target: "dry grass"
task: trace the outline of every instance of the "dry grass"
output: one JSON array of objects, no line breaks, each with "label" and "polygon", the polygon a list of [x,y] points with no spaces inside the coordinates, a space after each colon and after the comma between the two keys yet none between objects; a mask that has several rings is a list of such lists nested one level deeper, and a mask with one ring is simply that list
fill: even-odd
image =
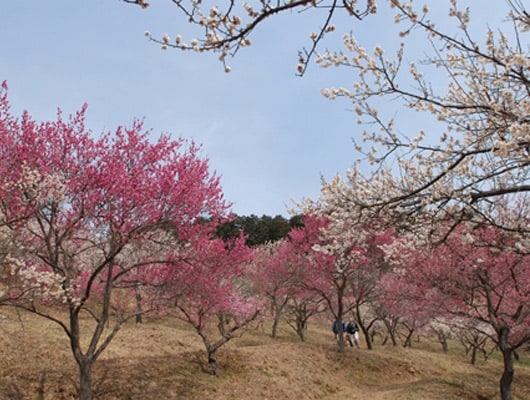
[{"label": "dry grass", "polygon": [[[414,400],[425,399],[498,399],[497,381],[502,367],[498,360],[481,361],[474,367],[464,358],[460,348],[453,344],[451,354],[443,355],[439,345],[424,340],[411,349],[376,346],[373,351],[347,348],[344,354],[338,354],[332,335],[326,327],[311,326],[306,343],[300,343],[292,332],[283,326],[279,337],[273,341],[266,332],[253,329],[221,350],[218,357],[222,371],[221,377],[213,377],[205,372],[205,355],[200,340],[188,327],[174,320],[152,320],[140,325],[130,324],[125,326],[95,366],[94,379],[97,399],[104,400],[214,399],[218,400],[245,399],[370,399]],[[63,332],[54,325],[43,320],[10,314],[10,320],[0,326],[0,399],[38,399],[39,387],[43,385],[45,400],[74,399],[77,370]],[[517,364],[514,400],[530,399],[530,361],[527,353],[521,363]]]}]

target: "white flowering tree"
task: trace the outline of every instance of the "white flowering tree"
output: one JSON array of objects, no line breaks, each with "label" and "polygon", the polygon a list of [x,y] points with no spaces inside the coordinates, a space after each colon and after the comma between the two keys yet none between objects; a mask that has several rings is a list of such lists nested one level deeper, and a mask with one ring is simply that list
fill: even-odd
[{"label": "white flowering tree", "polygon": [[[327,33],[332,32],[336,29],[335,20],[337,14],[345,13],[355,19],[360,20],[368,15],[377,12],[376,0],[318,0],[286,0],[274,1],[268,0],[239,2],[234,0],[227,1],[222,6],[213,1],[181,0],[170,0],[176,11],[190,24],[199,28],[196,38],[187,38],[176,32],[171,34],[167,33],[157,36],[145,31],[146,36],[152,41],[159,44],[164,49],[175,49],[199,52],[213,52],[219,54],[219,60],[223,63],[226,72],[230,72],[231,68],[226,62],[227,57],[234,56],[240,49],[252,45],[252,33],[267,20],[279,14],[298,12],[307,12],[314,10],[322,12],[322,22],[314,31],[309,33],[308,46],[299,51],[297,70],[300,75],[304,73],[309,62],[316,53],[319,43],[323,40]],[[150,7],[150,2],[143,0],[120,0],[125,3],[137,5],[143,8]]]},{"label": "white flowering tree", "polygon": [[[440,212],[453,218],[457,209],[463,217],[473,216],[494,223],[495,215],[488,206],[500,196],[517,196],[530,190],[528,171],[529,152],[528,47],[525,36],[530,28],[530,17],[521,0],[507,0],[504,13],[512,23],[507,30],[495,32],[491,27],[478,34],[472,29],[470,9],[459,9],[457,0],[446,0],[449,19],[454,25],[447,24],[447,16],[431,15],[428,4],[441,4],[428,1],[423,7],[405,0],[360,0],[326,1],[297,0],[246,2],[227,1],[222,7],[215,2],[190,0],[171,0],[176,12],[186,17],[188,23],[199,28],[197,38],[185,38],[175,33],[155,37],[146,32],[150,39],[168,48],[205,52],[219,52],[222,63],[241,48],[250,45],[253,31],[271,17],[285,12],[315,10],[323,12],[320,28],[309,34],[310,45],[301,51],[298,69],[301,75],[313,57],[323,67],[335,66],[351,69],[355,83],[350,87],[323,89],[323,94],[331,99],[343,96],[353,103],[362,123],[369,123],[376,128],[362,133],[367,146],[357,146],[369,162],[380,167],[363,176],[360,168],[353,167],[346,178],[348,184],[359,187],[354,203],[361,207],[378,206],[413,213],[418,218],[421,211]],[[370,51],[352,34],[343,35],[344,50],[319,53],[319,44],[328,32],[343,28],[343,12],[357,21],[381,11],[386,5],[394,15],[394,20],[401,28],[398,33],[403,41],[426,44],[425,53],[432,49],[424,63],[407,61],[407,46],[400,45],[393,56],[379,44]],[[410,126],[411,114],[384,115],[381,111],[381,96],[401,100],[403,108],[431,116],[431,123],[416,128]],[[126,3],[147,7],[146,0],[121,0]],[[404,115],[406,124],[400,124],[399,115]],[[499,15],[499,20],[490,22],[496,27],[501,20]],[[518,230],[522,227],[507,227]]]},{"label": "white flowering tree", "polygon": [[[473,30],[470,10],[459,8],[456,0],[446,0],[448,15],[454,25],[447,24],[446,16],[431,15],[428,5],[418,6],[411,1],[395,0],[382,1],[368,0],[319,1],[301,0],[242,2],[230,1],[221,6],[214,2],[172,0],[176,10],[185,16],[190,24],[200,28],[196,38],[185,38],[177,34],[165,34],[157,38],[146,32],[147,36],[165,49],[172,48],[202,52],[218,52],[227,70],[226,57],[251,44],[251,36],[254,30],[268,19],[284,12],[315,10],[322,12],[322,22],[317,30],[309,34],[310,46],[300,52],[298,71],[302,75],[313,57],[323,67],[333,66],[352,69],[353,86],[324,89],[322,94],[331,99],[342,97],[352,102],[361,122],[376,128],[363,131],[362,138],[356,138],[358,151],[366,156],[359,159],[376,167],[366,172],[365,165],[355,166],[348,172],[345,179],[338,177],[323,188],[323,192],[339,192],[360,209],[388,213],[400,219],[414,215],[414,225],[423,219],[428,223],[435,217],[439,219],[477,219],[494,225],[498,215],[493,203],[500,197],[508,197],[524,204],[530,187],[528,166],[530,154],[528,84],[529,51],[525,36],[530,28],[530,17],[521,0],[508,0],[504,11],[511,23],[507,30],[497,32],[488,27],[478,34]],[[398,26],[399,40],[426,44],[427,59],[420,63],[407,61],[407,46],[400,45],[393,54],[378,44],[370,51],[351,33],[343,36],[344,50],[319,53],[319,44],[328,32],[340,29],[345,20],[341,13],[349,14],[354,21],[382,11],[387,5],[390,9]],[[381,110],[381,98],[386,96],[401,101],[401,107],[392,115],[385,115]],[[429,122],[416,127],[410,125],[413,118],[405,109],[428,116]],[[145,0],[121,0],[147,8]],[[506,229],[529,232],[525,226],[510,226]],[[356,189],[348,194],[348,186]],[[492,21],[494,27],[501,21]]]},{"label": "white flowering tree", "polygon": [[[317,60],[323,67],[336,66],[353,69],[356,79],[352,87],[324,89],[323,94],[331,99],[342,97],[353,102],[360,123],[370,124],[371,128],[363,131],[357,150],[365,155],[347,173],[345,179],[338,176],[323,187],[323,196],[343,208],[384,212],[386,216],[394,216],[397,221],[405,219],[415,225],[420,221],[469,219],[494,225],[502,221],[515,221],[503,218],[496,204],[501,200],[511,202],[523,216],[528,213],[528,193],[530,189],[530,106],[528,71],[530,66],[529,49],[524,36],[530,28],[530,19],[519,3],[513,2],[508,17],[513,23],[510,34],[488,29],[483,37],[474,39],[470,28],[471,18],[469,10],[461,11],[453,0],[448,14],[456,23],[457,34],[451,35],[437,28],[427,9],[414,10],[412,4],[393,1],[397,23],[404,24],[401,36],[415,35],[431,44],[432,55],[420,66],[413,62],[406,62],[406,46],[400,45],[394,57],[388,57],[382,47],[377,45],[370,53],[351,35],[344,35],[345,51],[322,53]],[[397,117],[384,115],[377,107],[378,101],[385,96],[401,101],[403,113],[395,112],[407,118],[406,125],[400,125]],[[429,119],[416,127],[411,125],[407,109],[427,115]],[[522,221],[502,227],[526,235],[530,229]],[[368,163],[374,167],[368,173],[361,172]],[[439,81],[433,82],[426,79],[429,74]]]}]

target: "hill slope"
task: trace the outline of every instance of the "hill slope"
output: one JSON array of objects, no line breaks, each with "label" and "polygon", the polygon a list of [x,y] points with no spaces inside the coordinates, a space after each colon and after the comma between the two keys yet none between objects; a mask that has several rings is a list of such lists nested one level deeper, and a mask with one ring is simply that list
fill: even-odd
[{"label": "hill slope", "polygon": [[[293,399],[369,399],[373,400],[426,399],[498,399],[498,381],[502,367],[498,360],[481,361],[475,366],[470,365],[456,345],[450,354],[444,355],[436,345],[425,340],[411,349],[376,345],[374,350],[347,348],[344,354],[338,354],[332,334],[325,329],[314,326],[309,330],[307,343],[300,343],[292,333],[285,328],[278,339],[272,340],[265,331],[251,330],[219,351],[218,359],[221,367],[221,376],[213,377],[204,371],[206,358],[199,337],[182,324],[171,320],[153,320],[140,325],[130,324],[125,326],[95,366],[94,379],[97,398],[103,400],[120,399],[150,400],[173,399],[264,399],[274,400]],[[75,399],[76,366],[70,353],[66,337],[54,324],[22,315],[10,315],[10,319],[0,326],[0,399],[36,399],[41,387],[45,400]],[[514,399],[530,399],[530,364],[527,357],[523,364],[516,364],[516,381],[514,385]]]}]

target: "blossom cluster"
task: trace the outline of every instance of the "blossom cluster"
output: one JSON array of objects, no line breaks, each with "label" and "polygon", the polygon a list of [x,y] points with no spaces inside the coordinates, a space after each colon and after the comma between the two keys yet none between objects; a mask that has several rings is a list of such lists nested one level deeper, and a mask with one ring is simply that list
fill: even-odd
[{"label": "blossom cluster", "polygon": [[173,37],[167,33],[157,36],[146,30],[145,35],[152,41],[160,45],[163,51],[171,48],[189,51],[219,53],[218,57],[224,66],[226,72],[231,72],[231,67],[225,63],[228,56],[233,56],[242,48],[250,46],[252,42],[250,38],[255,28],[271,17],[275,15],[293,10],[306,11],[310,8],[318,9],[326,9],[329,13],[323,25],[319,27],[319,31],[310,33],[311,48],[299,51],[297,70],[299,74],[303,74],[317,47],[323,38],[328,34],[336,30],[336,26],[332,19],[336,12],[345,10],[350,15],[361,19],[370,14],[375,14],[378,10],[376,0],[365,0],[361,2],[354,0],[345,1],[341,6],[332,1],[317,2],[313,0],[291,0],[273,1],[269,0],[237,2],[232,0],[222,7],[216,3],[193,0],[179,0],[173,2],[189,23],[199,28],[201,33],[197,37],[185,40],[180,33]]},{"label": "blossom cluster", "polygon": [[[387,56],[388,52],[378,45],[371,52],[364,48],[352,34],[343,35],[345,51],[326,51],[315,60],[323,67],[348,67],[357,71],[357,78],[352,87],[325,88],[321,94],[330,99],[345,98],[352,102],[360,124],[374,126],[378,130],[363,130],[361,139],[355,139],[356,149],[361,155],[356,165],[346,172],[345,177],[337,176],[322,186],[321,202],[344,202],[343,208],[366,214],[369,209],[393,215],[397,219],[407,213],[415,223],[419,219],[432,220],[428,216],[446,219],[457,214],[494,219],[498,211],[486,206],[492,198],[508,197],[523,204],[530,177],[530,101],[527,94],[528,81],[525,73],[530,67],[530,53],[517,40],[513,45],[508,35],[487,30],[484,46],[473,40],[469,28],[471,21],[470,10],[458,10],[456,1],[451,2],[449,16],[455,20],[462,36],[449,36],[436,28],[429,18],[429,8],[415,11],[412,3],[393,1],[392,6],[398,10],[397,23],[408,23],[407,32],[424,32],[439,50],[423,66],[423,72],[415,62],[406,63],[404,43],[399,46],[393,59]],[[403,101],[405,118],[409,115],[405,110],[430,115],[430,126],[421,126],[417,134],[404,135],[394,114],[386,119],[378,107],[381,96],[393,96]],[[438,93],[424,77],[434,73],[446,73],[447,91]],[[511,17],[521,23],[527,20],[512,13]],[[416,91],[401,87],[416,87]]]}]

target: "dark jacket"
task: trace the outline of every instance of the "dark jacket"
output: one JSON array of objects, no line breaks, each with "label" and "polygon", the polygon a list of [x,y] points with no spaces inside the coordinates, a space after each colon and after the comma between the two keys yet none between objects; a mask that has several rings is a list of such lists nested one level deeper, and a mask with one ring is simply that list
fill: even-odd
[{"label": "dark jacket", "polygon": [[[336,321],[333,324],[332,329],[334,334],[337,334],[338,332],[337,324]],[[342,328],[343,332],[345,332],[347,331],[347,327],[345,323],[346,322],[342,322]]]},{"label": "dark jacket", "polygon": [[346,332],[352,334],[353,334],[359,331],[359,328],[356,322],[352,322],[347,325]]}]

